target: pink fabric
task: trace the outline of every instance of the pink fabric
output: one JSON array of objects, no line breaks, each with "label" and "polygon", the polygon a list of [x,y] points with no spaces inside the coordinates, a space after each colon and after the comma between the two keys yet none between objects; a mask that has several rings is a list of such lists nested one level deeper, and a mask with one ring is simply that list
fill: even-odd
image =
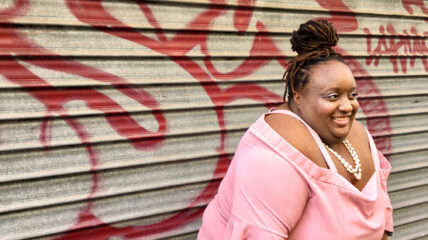
[{"label": "pink fabric", "polygon": [[[393,232],[392,209],[386,189],[386,180],[391,170],[391,166],[381,153],[377,151],[374,142],[370,136],[370,145],[375,166],[375,173],[361,192],[337,172],[333,162],[318,136],[311,128],[307,126],[318,145],[330,169],[320,168],[298,151],[271,128],[264,120],[265,114],[258,119],[249,129],[242,138],[229,169],[219,188],[218,193],[208,206],[203,216],[202,226],[198,235],[198,240],[241,239],[273,239],[322,240],[342,239],[353,240],[380,240],[385,230]],[[304,123],[299,117],[290,111],[280,110],[275,110],[276,113],[288,114],[295,117]]]}]

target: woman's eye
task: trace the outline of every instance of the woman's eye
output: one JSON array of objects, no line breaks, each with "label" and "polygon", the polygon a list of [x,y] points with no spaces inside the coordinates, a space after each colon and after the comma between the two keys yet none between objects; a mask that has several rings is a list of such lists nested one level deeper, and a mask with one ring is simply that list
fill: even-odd
[{"label": "woman's eye", "polygon": [[334,100],[338,98],[338,95],[336,94],[330,94],[326,96],[326,99],[330,100]]},{"label": "woman's eye", "polygon": [[353,99],[354,99],[358,98],[358,94],[359,93],[355,92],[351,94],[350,98]]}]

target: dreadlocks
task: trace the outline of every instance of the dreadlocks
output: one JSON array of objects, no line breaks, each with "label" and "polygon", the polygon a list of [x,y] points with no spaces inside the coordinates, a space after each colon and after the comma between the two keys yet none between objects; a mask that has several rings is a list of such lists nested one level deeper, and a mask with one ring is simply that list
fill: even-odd
[{"label": "dreadlocks", "polygon": [[315,20],[310,20],[305,23],[300,25],[299,29],[297,31],[293,31],[290,41],[292,46],[292,50],[298,53],[295,59],[288,62],[288,67],[283,76],[283,81],[285,78],[286,84],[285,90],[283,98],[285,100],[288,96],[288,101],[292,100],[295,91],[297,91],[307,83],[310,71],[312,67],[334,59],[343,62],[340,58],[341,54],[336,52],[333,48],[337,44],[339,37],[333,25],[325,20],[313,21]]}]

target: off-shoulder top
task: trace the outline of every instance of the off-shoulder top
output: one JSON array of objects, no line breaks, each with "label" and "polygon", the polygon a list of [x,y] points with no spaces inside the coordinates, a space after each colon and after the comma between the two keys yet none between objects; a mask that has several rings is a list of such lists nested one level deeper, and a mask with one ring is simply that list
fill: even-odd
[{"label": "off-shoulder top", "polygon": [[338,173],[332,160],[318,135],[301,119],[296,114],[286,110],[274,110],[275,113],[287,114],[298,119],[307,127],[317,144],[329,168],[321,168],[306,157],[284,139],[265,122],[265,115],[271,112],[262,115],[248,130],[244,135],[239,144],[227,173],[221,183],[217,194],[207,207],[203,215],[202,226],[198,235],[198,240],[211,240],[261,239],[268,240],[272,239],[323,240],[341,239],[354,240],[377,240],[381,239],[385,231],[393,232],[392,209],[386,187],[386,181],[391,169],[389,161],[377,150],[372,137],[368,133],[371,151],[375,167],[375,171],[365,187],[360,191],[342,176]]}]

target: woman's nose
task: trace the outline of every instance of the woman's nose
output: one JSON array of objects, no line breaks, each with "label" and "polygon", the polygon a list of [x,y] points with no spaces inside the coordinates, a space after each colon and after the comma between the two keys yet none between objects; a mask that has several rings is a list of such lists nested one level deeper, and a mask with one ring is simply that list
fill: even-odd
[{"label": "woman's nose", "polygon": [[351,100],[349,100],[349,99],[345,97],[341,99],[339,107],[339,110],[343,112],[352,112],[353,108],[352,103],[351,105]]}]

